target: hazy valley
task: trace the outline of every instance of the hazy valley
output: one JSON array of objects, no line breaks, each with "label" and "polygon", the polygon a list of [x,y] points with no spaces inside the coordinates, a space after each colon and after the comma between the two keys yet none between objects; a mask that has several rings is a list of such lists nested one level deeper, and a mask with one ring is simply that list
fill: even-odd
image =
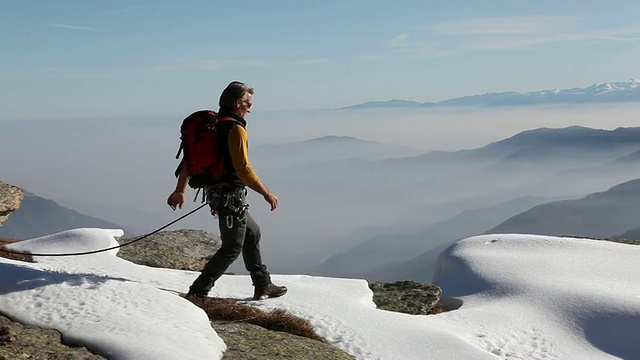
[{"label": "hazy valley", "polygon": [[[640,180],[636,180],[640,169],[640,128],[620,128],[612,131],[573,126],[559,129],[542,128],[526,131],[479,148],[456,151],[435,151],[409,156],[415,149],[346,137],[326,137],[275,146],[265,145],[255,147],[253,161],[262,178],[277,190],[283,206],[274,213],[268,213],[256,195],[251,197],[252,207],[265,232],[263,249],[272,271],[282,273],[303,273],[341,277],[366,278],[389,281],[405,278],[430,282],[436,257],[447,246],[458,239],[487,232],[604,237],[617,236],[640,227],[634,216],[640,208]],[[61,207],[52,207],[51,202],[30,194],[25,199],[22,210],[15,213],[0,230],[0,236],[25,237],[36,236],[73,227],[135,227],[139,219],[114,223],[100,221]],[[214,233],[218,230],[205,209],[188,219],[197,227]],[[239,262],[232,270],[244,272]],[[159,205],[166,194],[158,193]],[[30,231],[15,232],[18,227]],[[184,223],[178,223],[175,228],[185,227]]]},{"label": "hazy valley", "polygon": [[[636,184],[630,181],[640,178],[640,128],[635,127],[638,107],[624,91],[623,101],[600,104],[556,104],[550,106],[476,107],[399,106],[296,112],[254,112],[249,119],[250,160],[261,178],[280,198],[280,207],[272,214],[260,197],[250,193],[251,210],[262,227],[264,260],[275,273],[305,273],[344,277],[362,277],[388,281],[407,278],[429,282],[436,257],[449,243],[464,237],[493,231],[602,237],[633,234]],[[67,227],[119,225],[129,236],[150,232],[200,205],[192,191],[184,210],[173,212],[166,205],[166,198],[174,186],[179,118],[158,119],[28,121],[4,122],[0,134],[2,173],[1,178],[66,208],[48,216],[25,200],[23,216],[16,212],[0,231],[8,231],[16,226],[42,232],[66,222],[55,218],[65,213]],[[217,222],[204,209],[171,227],[200,229],[217,234]],[[67,209],[90,216],[81,224],[70,219],[80,215]],[[245,272],[240,261],[231,270]],[[637,87],[625,90],[637,95]],[[88,219],[104,219],[102,224]]]}]

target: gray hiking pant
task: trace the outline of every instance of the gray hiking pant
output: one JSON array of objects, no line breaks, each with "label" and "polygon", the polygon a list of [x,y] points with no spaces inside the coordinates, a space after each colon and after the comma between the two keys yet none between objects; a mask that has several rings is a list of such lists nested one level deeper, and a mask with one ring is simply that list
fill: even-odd
[{"label": "gray hiking pant", "polygon": [[245,266],[251,277],[254,286],[265,286],[271,283],[270,275],[266,266],[262,262],[260,247],[260,241],[261,235],[259,227],[247,210],[241,217],[224,209],[215,209],[217,213],[222,243],[221,247],[206,264],[201,273],[190,287],[189,293],[198,294],[206,296],[214,285],[216,280],[220,278],[232,263],[242,254]]}]

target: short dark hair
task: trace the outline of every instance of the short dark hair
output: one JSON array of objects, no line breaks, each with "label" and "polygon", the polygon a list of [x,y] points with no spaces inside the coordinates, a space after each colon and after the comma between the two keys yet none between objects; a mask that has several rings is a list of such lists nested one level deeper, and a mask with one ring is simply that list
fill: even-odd
[{"label": "short dark hair", "polygon": [[224,89],[220,96],[219,100],[219,104],[220,110],[232,111],[236,102],[244,99],[247,93],[253,95],[254,93],[254,89],[246,84],[238,81],[233,81]]}]

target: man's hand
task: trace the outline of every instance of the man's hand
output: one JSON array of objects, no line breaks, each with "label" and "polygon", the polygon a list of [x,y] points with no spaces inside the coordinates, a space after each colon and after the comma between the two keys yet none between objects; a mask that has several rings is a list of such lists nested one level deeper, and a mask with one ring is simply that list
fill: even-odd
[{"label": "man's hand", "polygon": [[278,204],[278,199],[276,195],[271,192],[267,192],[264,196],[265,201],[267,201],[270,205],[271,207],[271,211],[273,211],[277,208]]},{"label": "man's hand", "polygon": [[[168,205],[174,210],[176,210],[176,207],[181,209],[183,204],[185,201],[185,195],[184,193],[177,190],[175,190],[169,197],[167,200]],[[277,203],[277,198],[276,201]]]}]

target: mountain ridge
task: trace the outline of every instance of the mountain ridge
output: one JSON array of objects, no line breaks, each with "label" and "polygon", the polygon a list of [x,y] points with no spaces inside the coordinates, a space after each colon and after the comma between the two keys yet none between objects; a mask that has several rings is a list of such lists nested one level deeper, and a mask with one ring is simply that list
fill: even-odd
[{"label": "mountain ridge", "polygon": [[52,233],[81,227],[94,228],[108,228],[123,229],[123,226],[114,223],[81,213],[75,210],[62,206],[54,201],[36,195],[22,188],[24,193],[24,197],[20,206],[4,223],[0,228],[0,236],[9,238],[20,239],[29,239],[51,234]]},{"label": "mountain ridge", "polygon": [[640,179],[635,179],[613,186],[605,191],[593,193],[578,199],[574,199],[554,201],[536,206],[512,217],[501,224],[484,233],[508,233],[517,232],[521,233],[566,235],[605,238],[617,236],[636,227],[637,223],[635,215],[640,209],[639,201],[640,195]]},{"label": "mountain ridge", "polygon": [[623,82],[611,82],[596,84],[582,88],[577,87],[565,89],[548,89],[522,93],[513,91],[495,92],[458,97],[436,102],[422,102],[398,99],[383,101],[371,101],[340,108],[340,110],[374,108],[395,108],[418,107],[461,106],[487,106],[485,107],[534,105],[545,104],[576,104],[599,103],[632,102],[640,102],[640,80],[631,79]]},{"label": "mountain ridge", "polygon": [[[341,240],[346,246],[315,267],[314,271],[331,276],[363,276],[382,280],[400,273],[405,278],[422,281],[431,276],[434,270],[424,266],[427,261],[433,262],[439,252],[428,250],[431,245],[442,251],[441,242],[445,244],[461,237],[482,233],[536,206],[595,193],[611,188],[620,192],[620,185],[637,176],[635,158],[640,156],[640,128],[619,128],[612,130],[594,129],[577,125],[563,128],[541,128],[523,131],[513,136],[473,149],[449,152],[434,151],[410,158],[379,160],[369,171],[359,170],[370,174],[374,166],[381,171],[401,173],[407,178],[423,178],[423,182],[403,184],[393,191],[394,197],[377,199],[388,202],[419,196],[413,189],[429,189],[429,201],[438,205],[415,206],[397,217],[406,223],[423,221],[425,231],[398,231],[385,234],[374,234]],[[631,222],[622,221],[606,232],[594,232],[590,229],[576,227],[553,233],[558,235],[615,236],[635,227]],[[503,219],[486,217],[498,209],[479,204],[497,201],[508,204],[523,195],[537,195],[538,199],[548,199],[536,205],[534,197],[530,204],[521,203],[521,209],[507,208],[499,213]],[[539,233],[541,226],[523,227],[526,219],[509,228],[509,232]],[[414,244],[413,253],[417,256],[426,251],[422,256],[413,261],[408,258],[407,252],[401,256],[394,246]],[[431,168],[429,179],[421,176],[415,169]],[[621,159],[625,160],[624,166],[614,168],[605,166],[618,163]],[[635,183],[627,183],[622,189],[629,188],[634,196]],[[451,187],[460,189],[454,193],[440,197]],[[567,210],[557,210],[558,216],[572,213]],[[472,220],[485,220],[471,228]],[[420,240],[424,243],[422,250],[416,246]],[[407,268],[406,272],[396,271],[403,267]],[[607,214],[600,216],[607,222]],[[603,202],[600,207],[607,207]]]}]

